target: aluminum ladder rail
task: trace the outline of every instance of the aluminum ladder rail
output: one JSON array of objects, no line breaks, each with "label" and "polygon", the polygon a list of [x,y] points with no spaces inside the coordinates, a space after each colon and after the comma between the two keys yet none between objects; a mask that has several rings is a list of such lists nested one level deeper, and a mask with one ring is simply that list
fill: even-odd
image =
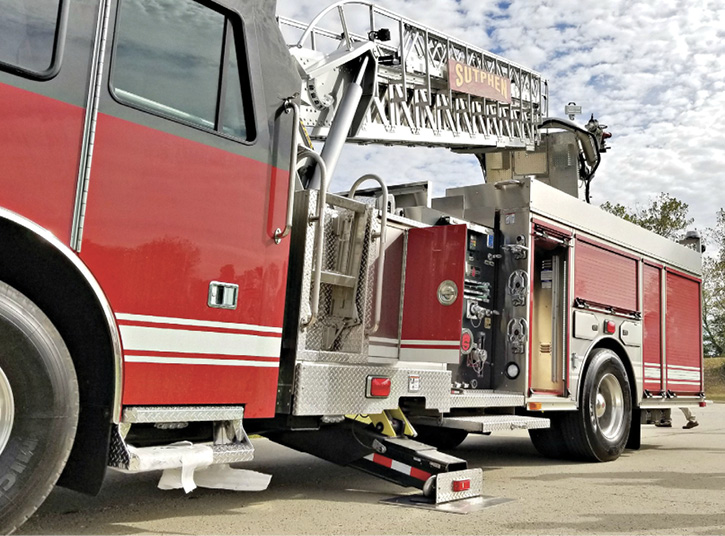
[{"label": "aluminum ladder rail", "polygon": [[[373,41],[376,64],[375,83],[362,125],[348,140],[352,142],[423,146],[440,146],[464,152],[481,152],[489,148],[533,148],[539,141],[538,125],[548,114],[548,85],[540,74],[513,62],[363,0],[344,0],[327,7],[308,25],[283,17],[278,18],[281,29],[288,34],[302,32],[297,42],[290,45],[290,51],[298,60],[302,71],[314,74],[332,55],[321,50],[334,48],[338,70],[340,51],[350,51],[350,57],[355,58],[355,49]],[[511,104],[450,90],[448,82],[448,63],[450,59],[511,80]],[[314,140],[325,140],[330,130],[337,100],[333,98],[324,99],[304,98],[316,81],[309,77],[303,81],[303,103],[302,120]],[[349,31],[352,22],[360,26],[360,10],[367,10],[368,35]],[[375,39],[380,28],[390,29],[391,41],[385,42]],[[343,33],[321,25],[335,16]],[[399,65],[380,59],[399,57]],[[357,8],[357,18],[350,17],[349,12]]]}]

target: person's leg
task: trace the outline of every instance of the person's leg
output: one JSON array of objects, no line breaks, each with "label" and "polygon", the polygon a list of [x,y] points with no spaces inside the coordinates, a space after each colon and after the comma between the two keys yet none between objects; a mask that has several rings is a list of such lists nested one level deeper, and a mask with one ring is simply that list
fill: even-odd
[{"label": "person's leg", "polygon": [[690,429],[695,427],[699,425],[697,419],[689,409],[685,407],[679,408],[683,413],[687,421],[686,425],[682,427],[685,429]]},{"label": "person's leg", "polygon": [[663,417],[662,419],[656,422],[655,421],[655,426],[660,427],[672,427],[672,425],[671,418],[665,418]]}]

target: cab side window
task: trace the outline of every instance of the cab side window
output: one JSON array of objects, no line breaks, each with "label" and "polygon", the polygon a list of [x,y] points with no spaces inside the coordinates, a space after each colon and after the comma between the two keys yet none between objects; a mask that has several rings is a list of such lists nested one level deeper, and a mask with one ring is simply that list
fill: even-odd
[{"label": "cab side window", "polygon": [[111,89],[116,99],[123,103],[164,117],[225,135],[248,140],[254,139],[251,101],[246,67],[244,55],[241,20],[209,3],[192,0],[120,0],[117,18],[111,72]]},{"label": "cab side window", "polygon": [[63,8],[61,0],[0,0],[0,66],[8,70],[20,72],[34,78],[49,78],[57,69],[59,41]]}]

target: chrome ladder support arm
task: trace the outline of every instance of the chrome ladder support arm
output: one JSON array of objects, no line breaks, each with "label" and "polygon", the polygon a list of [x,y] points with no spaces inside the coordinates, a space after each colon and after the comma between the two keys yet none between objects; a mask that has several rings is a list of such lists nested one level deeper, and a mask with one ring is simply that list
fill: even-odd
[{"label": "chrome ladder support arm", "polygon": [[374,180],[381,184],[383,205],[382,209],[379,254],[377,261],[377,274],[375,290],[375,299],[374,304],[375,310],[373,326],[368,332],[370,334],[377,332],[380,323],[382,298],[386,237],[388,205],[388,190],[387,186],[381,178],[374,174],[367,174],[360,177],[352,186],[348,194],[349,199],[353,199],[358,187],[367,180]]}]

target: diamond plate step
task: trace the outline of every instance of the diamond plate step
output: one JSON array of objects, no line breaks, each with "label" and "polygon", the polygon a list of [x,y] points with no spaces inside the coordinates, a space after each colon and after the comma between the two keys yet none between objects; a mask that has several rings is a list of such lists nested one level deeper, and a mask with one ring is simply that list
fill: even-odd
[{"label": "diamond plate step", "polygon": [[550,420],[546,418],[533,417],[510,415],[486,415],[482,416],[448,417],[440,419],[432,418],[419,418],[414,421],[414,425],[417,423],[443,427],[460,429],[475,433],[484,433],[513,430],[518,429],[538,429],[550,427]]},{"label": "diamond plate step", "polygon": [[497,407],[523,407],[525,403],[524,395],[520,393],[498,391],[492,390],[465,390],[460,393],[455,393],[450,396],[451,408],[463,408],[474,407],[478,408]]},{"label": "diamond plate step", "polygon": [[109,452],[108,466],[130,472],[142,472],[178,468],[188,464],[201,465],[224,464],[251,461],[254,457],[254,447],[243,429],[238,432],[241,439],[222,444],[184,442],[175,444],[147,447],[135,447],[126,443],[119,426],[115,426],[113,430]]},{"label": "diamond plate step", "polygon": [[123,409],[122,423],[157,423],[211,421],[230,421],[242,419],[244,414],[244,406],[130,406]]}]

